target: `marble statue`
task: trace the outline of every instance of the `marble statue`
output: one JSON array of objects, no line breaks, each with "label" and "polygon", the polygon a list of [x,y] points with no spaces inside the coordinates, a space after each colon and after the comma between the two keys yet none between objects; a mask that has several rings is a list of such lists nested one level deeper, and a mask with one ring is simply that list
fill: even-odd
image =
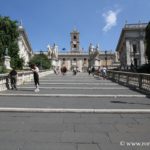
[{"label": "marble statue", "polygon": [[89,54],[93,54],[95,50],[94,49],[94,45],[93,47],[92,43],[90,43],[89,50]]},{"label": "marble statue", "polygon": [[48,47],[48,57],[51,58],[52,56],[52,50],[50,45],[48,43],[47,49]]},{"label": "marble statue", "polygon": [[8,48],[6,48],[5,51],[5,56],[8,56]]},{"label": "marble statue", "polygon": [[54,58],[58,58],[58,47],[54,42],[53,51]]}]

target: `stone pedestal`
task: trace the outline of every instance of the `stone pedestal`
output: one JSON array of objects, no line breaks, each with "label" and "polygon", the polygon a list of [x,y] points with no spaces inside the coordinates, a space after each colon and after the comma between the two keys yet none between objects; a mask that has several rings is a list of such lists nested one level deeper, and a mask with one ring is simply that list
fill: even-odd
[{"label": "stone pedestal", "polygon": [[3,63],[7,70],[8,69],[12,69],[10,66],[10,57],[8,56],[4,56],[3,59]]},{"label": "stone pedestal", "polygon": [[51,60],[52,64],[53,69],[54,68],[58,67],[58,60],[57,59],[53,59]]}]

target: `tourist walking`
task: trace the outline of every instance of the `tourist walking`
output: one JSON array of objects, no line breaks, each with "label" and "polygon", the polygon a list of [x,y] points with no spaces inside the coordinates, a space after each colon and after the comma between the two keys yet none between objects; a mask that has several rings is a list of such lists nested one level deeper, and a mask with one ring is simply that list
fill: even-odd
[{"label": "tourist walking", "polygon": [[35,86],[36,87],[34,91],[37,92],[41,91],[39,89],[39,69],[36,65],[32,65],[31,68],[33,72],[33,74]]},{"label": "tourist walking", "polygon": [[67,71],[67,69],[64,65],[61,69],[61,72],[64,76]]},{"label": "tourist walking", "polygon": [[11,87],[12,91],[13,89],[17,90],[17,85],[16,87],[17,81],[17,72],[14,67],[9,74],[10,79],[11,83]]},{"label": "tourist walking", "polygon": [[75,66],[73,69],[73,75],[76,75],[77,73],[77,68]]},{"label": "tourist walking", "polygon": [[91,73],[91,68],[89,66],[88,70],[89,76]]},{"label": "tourist walking", "polygon": [[95,70],[94,66],[93,66],[91,71],[94,77],[95,71]]},{"label": "tourist walking", "polygon": [[102,70],[102,74],[104,81],[106,79],[107,75],[107,71],[106,67],[103,67]]}]

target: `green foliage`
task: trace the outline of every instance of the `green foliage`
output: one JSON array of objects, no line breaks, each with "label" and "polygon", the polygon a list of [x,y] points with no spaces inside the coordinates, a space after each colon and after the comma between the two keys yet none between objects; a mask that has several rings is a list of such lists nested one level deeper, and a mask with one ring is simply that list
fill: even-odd
[{"label": "green foliage", "polygon": [[46,55],[44,54],[37,54],[35,55],[31,58],[31,59],[29,63],[29,65],[34,64],[35,64],[41,69],[50,69],[51,65],[50,61]]},{"label": "green foliage", "polygon": [[8,71],[0,62],[0,73],[7,73]]},{"label": "green foliage", "polygon": [[150,73],[150,62],[149,64],[146,64],[142,65],[138,70],[137,68],[137,72],[142,73]]},{"label": "green foliage", "polygon": [[146,55],[148,59],[148,60],[150,64],[150,22],[149,22],[146,28],[146,33],[145,37],[146,45]]},{"label": "green foliage", "polygon": [[[20,57],[19,59],[19,50],[17,41],[19,36],[18,27],[18,23],[17,21],[13,21],[8,17],[4,17],[0,16],[0,58],[1,58],[5,55],[5,51],[7,47],[8,49],[8,54],[11,58],[11,68],[12,66],[18,69],[21,69],[23,66],[23,61]],[[2,63],[2,58],[1,61]]]}]

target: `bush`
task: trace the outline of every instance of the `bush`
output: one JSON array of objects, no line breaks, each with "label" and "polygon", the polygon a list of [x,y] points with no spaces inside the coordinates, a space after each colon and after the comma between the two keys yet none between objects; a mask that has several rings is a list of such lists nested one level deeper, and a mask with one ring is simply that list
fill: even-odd
[{"label": "bush", "polygon": [[7,73],[8,71],[4,66],[0,66],[0,73]]},{"label": "bush", "polygon": [[42,54],[36,54],[38,55],[34,55],[31,59],[29,63],[29,66],[31,66],[31,64],[35,64],[41,69],[50,69],[51,65],[50,61],[46,55]]},{"label": "bush", "polygon": [[142,73],[150,73],[150,62],[149,64],[146,64],[142,65],[138,70],[137,68],[137,72]]}]

